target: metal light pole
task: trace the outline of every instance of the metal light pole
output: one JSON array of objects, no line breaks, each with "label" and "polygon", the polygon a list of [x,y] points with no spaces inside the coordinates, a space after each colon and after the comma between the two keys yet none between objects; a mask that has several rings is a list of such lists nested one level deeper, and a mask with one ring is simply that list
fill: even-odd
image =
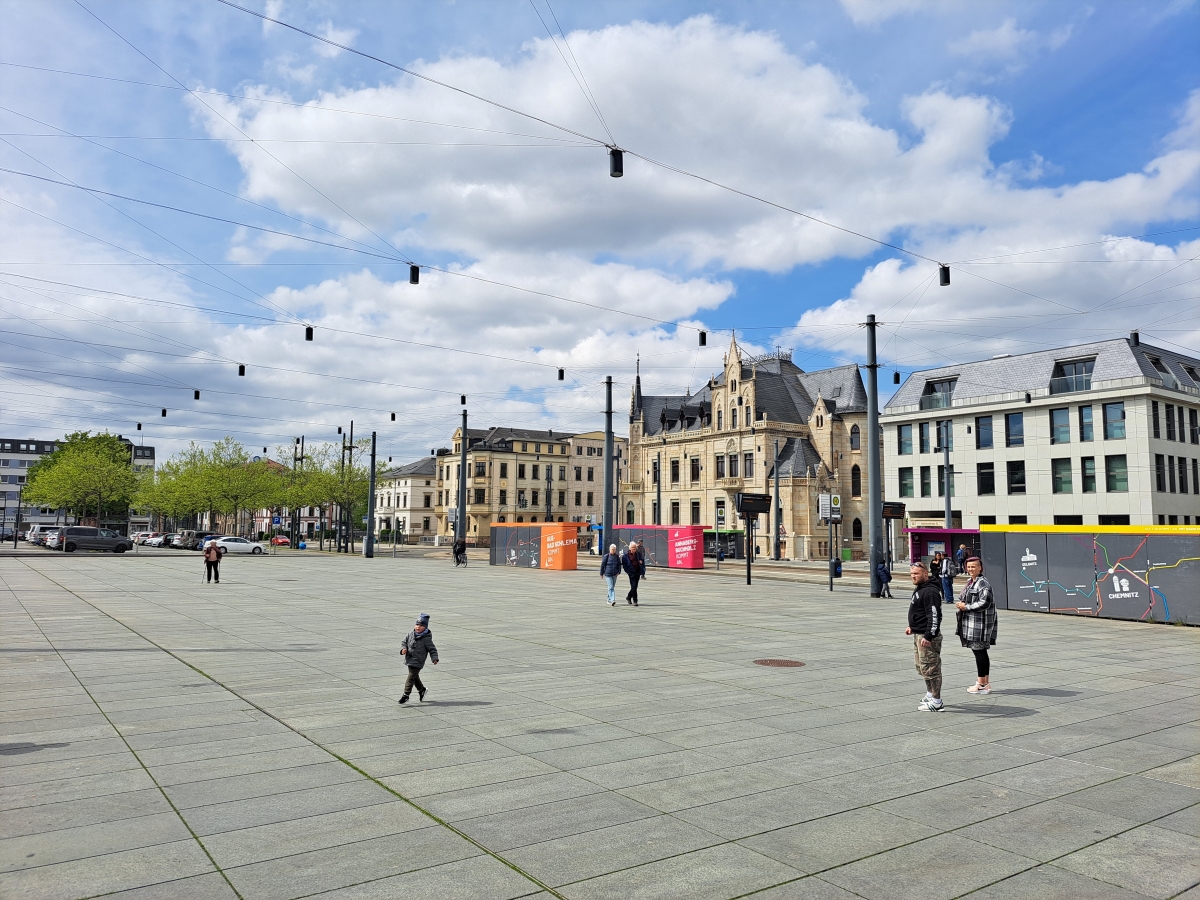
[{"label": "metal light pole", "polygon": [[[353,499],[347,495],[346,499],[350,501],[347,508],[343,509],[343,518],[345,522],[345,538],[343,553],[353,553]],[[353,479],[354,423],[352,419],[350,423],[349,438],[347,445],[347,468],[351,479]]]},{"label": "metal light pole", "polygon": [[364,541],[364,558],[373,558],[374,552],[375,519],[376,505],[376,432],[372,431],[370,462],[368,508],[367,516],[368,526]]},{"label": "metal light pole", "polygon": [[612,501],[613,491],[612,476],[614,443],[612,425],[612,376],[606,376],[606,398],[604,450],[604,467],[603,484],[604,500],[602,516],[602,548],[607,549],[613,541]]},{"label": "metal light pole", "polygon": [[[546,464],[546,512],[545,519],[547,523],[553,521],[552,504],[552,476],[553,462],[551,461]],[[547,445],[551,453],[553,449],[551,445]]]},{"label": "metal light pole", "polygon": [[774,473],[774,514],[769,521],[773,521],[774,534],[773,549],[774,547],[773,558],[776,562],[781,560],[781,543],[780,539],[781,521],[780,489],[779,454],[779,442],[777,438],[774,442],[774,463],[773,467]]},{"label": "metal light pole", "polygon": [[876,345],[876,322],[873,314],[867,317],[867,359],[868,379],[867,402],[867,426],[866,431],[868,471],[868,492],[870,596],[877,597],[882,593],[882,587],[878,573],[878,566],[882,559],[882,488],[880,467],[878,385],[878,369]]},{"label": "metal light pole", "polygon": [[944,527],[948,530],[953,528],[952,513],[951,482],[951,475],[949,449],[950,437],[950,420],[938,423],[938,439],[940,443],[944,461],[943,466],[943,488],[945,504],[944,509],[945,518]]},{"label": "metal light pole", "polygon": [[466,541],[466,506],[467,476],[468,414],[465,408],[462,413],[461,440],[460,471],[457,511],[457,519],[455,531],[456,540]]}]

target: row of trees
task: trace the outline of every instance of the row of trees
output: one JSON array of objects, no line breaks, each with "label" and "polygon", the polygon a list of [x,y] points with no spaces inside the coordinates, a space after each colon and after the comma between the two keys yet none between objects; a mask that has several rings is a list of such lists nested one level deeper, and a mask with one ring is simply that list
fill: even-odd
[{"label": "row of trees", "polygon": [[[29,470],[25,496],[35,505],[59,509],[81,518],[92,515],[124,517],[130,508],[179,521],[206,513],[211,524],[224,521],[224,530],[246,533],[256,510],[282,510],[303,507],[349,507],[357,522],[365,506],[369,489],[369,440],[356,443],[352,466],[343,464],[340,444],[319,444],[306,447],[305,459],[292,468],[271,460],[255,460],[233,437],[225,437],[207,449],[195,443],[151,472],[134,472],[129,446],[113,435],[82,432],[69,435],[58,447]],[[278,448],[277,456],[286,460],[291,454],[291,448]]]}]

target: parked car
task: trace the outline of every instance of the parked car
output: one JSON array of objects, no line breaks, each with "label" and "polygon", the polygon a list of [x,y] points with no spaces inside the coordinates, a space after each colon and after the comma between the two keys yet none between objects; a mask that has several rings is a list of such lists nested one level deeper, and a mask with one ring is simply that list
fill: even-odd
[{"label": "parked car", "polygon": [[159,532],[150,531],[138,532],[134,537],[134,542],[138,544],[145,545],[148,540],[154,537],[159,536]]},{"label": "parked car", "polygon": [[44,544],[48,549],[57,550],[62,550],[62,537],[65,529],[62,527],[56,527],[48,530],[45,535],[44,540]]},{"label": "parked car", "polygon": [[145,542],[145,546],[156,547],[171,546],[171,542],[178,535],[174,533],[170,533],[148,538]]},{"label": "parked car", "polygon": [[225,536],[214,539],[219,552],[223,555],[227,553],[239,553],[260,554],[264,553],[262,545],[244,538],[233,536]]},{"label": "parked car", "polygon": [[270,540],[270,544],[277,546],[290,546],[290,539],[284,535],[275,535]]},{"label": "parked car", "polygon": [[132,549],[132,541],[128,538],[108,529],[85,526],[70,526],[65,529],[61,539],[64,552],[74,552],[78,550],[92,550],[111,551],[115,553],[123,553]]},{"label": "parked car", "polygon": [[25,539],[28,542],[36,545],[42,543],[42,529],[49,527],[38,524],[34,524],[29,526],[26,532]]}]

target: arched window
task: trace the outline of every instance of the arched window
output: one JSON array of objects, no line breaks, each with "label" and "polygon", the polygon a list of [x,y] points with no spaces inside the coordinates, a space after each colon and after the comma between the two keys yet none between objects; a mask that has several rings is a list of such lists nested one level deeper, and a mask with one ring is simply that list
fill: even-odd
[{"label": "arched window", "polygon": [[626,516],[627,524],[631,525],[635,524],[635,504],[631,501],[627,503],[626,512]]},{"label": "arched window", "polygon": [[861,520],[857,518],[853,520],[852,529],[852,540],[856,542],[861,542],[863,539],[863,532]]},{"label": "arched window", "polygon": [[723,426],[723,411],[718,410],[717,415],[717,430],[722,430]]},{"label": "arched window", "polygon": [[860,429],[858,425],[853,425],[850,434],[850,449],[853,451],[858,451],[861,449],[860,444]]},{"label": "arched window", "polygon": [[854,465],[851,470],[851,495],[856,498],[861,497],[862,491],[862,484],[861,471],[859,465]]},{"label": "arched window", "polygon": [[537,516],[532,516],[530,520],[531,523],[535,523],[538,521]]},{"label": "arched window", "polygon": [[517,524],[518,523],[522,523],[525,521],[524,520],[523,516],[519,515],[518,515],[516,519]]},{"label": "arched window", "polygon": [[498,523],[502,523],[506,522],[506,518],[503,514],[498,517]]}]

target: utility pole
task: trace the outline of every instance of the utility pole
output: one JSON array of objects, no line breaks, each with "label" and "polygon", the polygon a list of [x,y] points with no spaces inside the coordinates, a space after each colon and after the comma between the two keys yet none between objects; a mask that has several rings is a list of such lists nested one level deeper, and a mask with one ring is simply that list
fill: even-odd
[{"label": "utility pole", "polygon": [[457,519],[455,532],[456,540],[461,540],[465,542],[467,533],[466,513],[467,499],[467,448],[469,440],[467,431],[468,414],[465,408],[462,413],[461,442],[460,471],[459,488],[457,508]]},{"label": "utility pole", "polygon": [[368,507],[367,515],[368,525],[364,541],[364,558],[373,558],[374,554],[375,515],[376,509],[376,432],[372,431],[371,443]]},{"label": "utility pole", "polygon": [[[344,543],[343,553],[353,553],[353,498],[349,496],[347,491],[346,499],[350,501],[347,508],[343,510],[343,517],[346,523],[345,530],[346,539]],[[353,479],[354,423],[351,419],[347,449],[347,468],[351,479]]]},{"label": "utility pole", "polygon": [[878,574],[878,566],[883,557],[882,538],[882,491],[879,444],[878,369],[876,343],[876,322],[873,314],[867,317],[867,360],[868,378],[867,401],[867,426],[866,430],[869,502],[868,506],[869,526],[869,556],[870,596],[879,597],[883,589]]},{"label": "utility pole", "polygon": [[341,452],[339,460],[339,483],[340,487],[337,504],[337,521],[335,529],[335,553],[342,553],[343,537],[343,503],[345,492],[345,477],[346,437],[343,433]]},{"label": "utility pole", "polygon": [[606,551],[614,539],[612,515],[612,507],[613,485],[612,480],[614,443],[612,425],[612,376],[606,376],[606,417],[604,445],[604,467],[603,484],[604,500],[602,516],[602,542],[601,547]]},{"label": "utility pole", "polygon": [[938,422],[938,439],[940,444],[944,462],[942,484],[945,502],[944,511],[945,518],[944,527],[948,530],[953,528],[952,511],[950,458],[949,454],[951,435],[950,431],[951,421]]},{"label": "utility pole", "polygon": [[[552,481],[553,457],[548,454],[549,460],[546,464],[546,476],[545,485],[546,499],[545,522],[553,522],[552,503]],[[553,447],[547,444],[548,453],[552,453]]]},{"label": "utility pole", "polygon": [[[781,523],[780,488],[779,455],[779,441],[775,438],[774,445],[774,463],[773,467],[774,473],[774,513],[770,520],[774,523],[773,559],[779,562],[781,558],[781,544],[780,537]],[[793,550],[793,557],[796,555]]]}]

